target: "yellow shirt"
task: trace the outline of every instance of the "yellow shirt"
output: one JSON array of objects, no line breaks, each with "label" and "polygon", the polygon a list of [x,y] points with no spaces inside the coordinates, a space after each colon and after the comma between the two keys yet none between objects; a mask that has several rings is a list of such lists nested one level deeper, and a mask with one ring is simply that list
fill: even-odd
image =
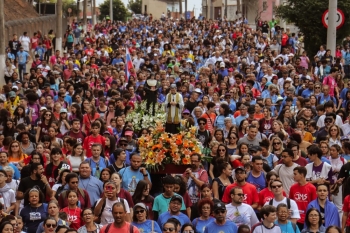
[{"label": "yellow shirt", "polygon": [[19,104],[20,98],[19,100],[19,96],[15,96],[17,97],[15,98],[14,102],[11,102],[11,100],[9,100],[4,103],[4,108],[8,110],[10,112],[11,116],[12,116],[15,110]]}]

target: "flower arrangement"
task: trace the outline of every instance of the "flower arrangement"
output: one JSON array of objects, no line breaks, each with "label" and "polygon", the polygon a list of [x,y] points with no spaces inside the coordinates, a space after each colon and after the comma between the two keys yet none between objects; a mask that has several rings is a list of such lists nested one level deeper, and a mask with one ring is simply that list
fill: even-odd
[{"label": "flower arrangement", "polygon": [[156,121],[160,122],[165,125],[166,119],[166,115],[164,107],[160,104],[155,105],[155,112],[153,115],[153,105],[152,103],[148,109],[147,106],[147,101],[143,101],[139,104],[135,102],[135,108],[132,112],[128,113],[126,117],[126,121],[128,121],[132,123],[135,131],[139,131],[143,128],[148,128],[148,127],[156,125]]},{"label": "flower arrangement", "polygon": [[202,145],[197,139],[195,135],[196,131],[196,127],[191,127],[186,130],[182,130],[177,134],[172,134],[165,132],[164,124],[157,120],[154,130],[152,134],[148,136],[143,136],[138,140],[140,154],[147,169],[157,171],[161,165],[163,167],[167,164],[183,165],[187,165],[191,164],[190,156],[194,153],[202,154]]}]

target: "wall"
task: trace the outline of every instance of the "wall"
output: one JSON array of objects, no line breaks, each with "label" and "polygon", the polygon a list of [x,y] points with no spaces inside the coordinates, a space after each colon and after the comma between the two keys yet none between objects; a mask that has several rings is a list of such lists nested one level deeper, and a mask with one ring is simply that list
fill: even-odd
[{"label": "wall", "polygon": [[[148,14],[152,14],[154,20],[155,19],[160,19],[161,16],[164,11],[165,16],[167,13],[167,7],[168,3],[164,1],[152,0],[142,0],[142,14],[146,13]],[[145,4],[147,7],[147,12],[145,12]]]},{"label": "wall", "polygon": [[[5,40],[6,46],[8,45],[8,41],[12,39],[13,35],[13,34],[17,34],[19,38],[19,36],[23,35],[23,32],[27,32],[29,37],[32,37],[34,32],[41,30],[43,34],[47,34],[49,30],[53,29],[55,33],[56,31],[56,17],[57,16],[54,15],[50,16],[44,16],[35,18],[31,18],[15,20],[7,21],[5,24]],[[63,28],[67,27],[65,26],[67,25],[63,24]],[[65,31],[64,29],[63,34]]]}]

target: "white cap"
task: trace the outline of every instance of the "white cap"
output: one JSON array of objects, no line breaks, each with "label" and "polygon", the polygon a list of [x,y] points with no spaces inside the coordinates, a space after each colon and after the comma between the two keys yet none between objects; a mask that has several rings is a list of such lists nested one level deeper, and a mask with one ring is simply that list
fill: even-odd
[{"label": "white cap", "polygon": [[223,62],[221,62],[220,65],[220,67],[225,67],[225,63]]}]

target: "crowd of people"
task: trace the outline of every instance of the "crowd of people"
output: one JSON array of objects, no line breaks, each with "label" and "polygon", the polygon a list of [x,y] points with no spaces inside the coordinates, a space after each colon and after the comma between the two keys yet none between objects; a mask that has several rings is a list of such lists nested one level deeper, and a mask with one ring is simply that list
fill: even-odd
[{"label": "crowd of people", "polygon": [[[273,20],[269,23],[258,20],[257,29],[252,29],[246,19],[241,18],[234,21],[198,19],[185,20],[169,19],[156,20],[152,17],[145,20],[135,19],[125,22],[101,21],[85,32],[81,22],[70,23],[64,36],[63,50],[55,50],[55,32],[14,35],[8,46],[5,73],[6,84],[2,88],[0,96],[0,233],[75,233],[106,233],[110,232],[135,233],[263,233],[350,232],[350,137],[350,36],[334,49],[336,56],[332,56],[332,49],[321,45],[319,51],[310,57],[301,45],[303,36],[282,28]],[[163,106],[166,114],[165,132],[176,134],[182,128],[196,127],[196,137],[203,146],[203,154],[190,154],[191,166],[182,174],[153,175],[145,168],[138,148],[138,137],[152,135],[155,125],[137,131],[127,117],[141,101],[147,101],[148,107]],[[211,158],[210,163],[202,159],[204,155]]]}]

